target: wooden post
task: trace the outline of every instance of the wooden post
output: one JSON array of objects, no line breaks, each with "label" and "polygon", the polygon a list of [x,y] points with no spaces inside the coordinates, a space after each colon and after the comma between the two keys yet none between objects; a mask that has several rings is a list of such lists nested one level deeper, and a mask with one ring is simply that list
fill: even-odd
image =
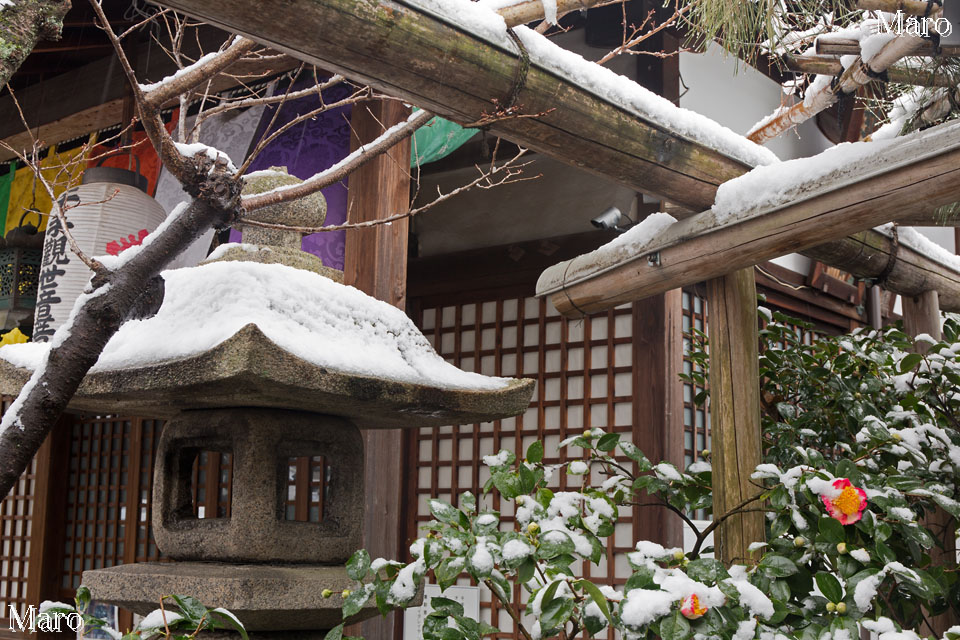
[{"label": "wooden post", "polygon": [[[401,543],[406,529],[403,525],[402,501],[404,482],[403,438],[400,429],[364,430],[366,500],[364,534],[364,547],[375,557],[404,560]],[[402,309],[406,301],[406,282],[408,222],[403,220],[390,224],[346,231],[344,282]],[[355,222],[380,219],[408,209],[410,182],[409,170],[410,142],[409,138],[349,176],[348,221]],[[351,149],[375,139],[384,129],[405,120],[410,111],[400,103],[390,100],[362,104],[354,108],[351,120],[352,131]],[[358,635],[386,640],[394,636],[402,617],[392,612],[386,619],[378,617],[362,623]]]},{"label": "wooden post", "polygon": [[[635,395],[633,441],[653,463],[664,460],[683,468],[683,388],[678,376],[683,366],[682,290],[676,289],[648,299],[641,304],[634,305],[634,352],[633,369]],[[634,537],[638,540],[651,540],[669,547],[683,547],[683,525],[679,518],[663,509],[648,507],[636,507]]]},{"label": "wooden post", "polygon": [[[913,297],[905,296],[901,298],[905,332],[914,337],[924,333],[936,340],[941,340],[941,320],[938,291],[932,290]],[[957,565],[957,550],[956,546],[957,522],[950,514],[937,507],[933,512],[923,518],[923,525],[931,531],[943,544],[943,548],[935,547],[929,550],[932,564],[947,567]],[[952,626],[960,623],[956,615],[949,611],[941,615],[929,618],[929,627],[921,632],[925,634],[930,633],[939,638]],[[925,342],[915,344],[914,350],[923,354],[930,346]]]},{"label": "wooden post", "polygon": [[[714,491],[713,515],[715,519],[740,505],[745,500],[760,492],[749,477],[761,461],[758,326],[754,269],[748,268],[708,281],[709,386],[710,394],[711,440]],[[765,535],[763,512],[749,512],[728,518],[717,530],[718,556],[727,564],[746,562],[751,556],[748,547],[751,543],[764,541]]]},{"label": "wooden post", "polygon": [[[71,429],[71,417],[64,414],[48,435],[37,454],[33,496],[33,516],[31,520],[29,562],[26,590],[26,604],[36,606],[45,600],[58,600],[65,534],[66,496],[67,491]],[[53,634],[41,633],[40,638],[53,637]]]}]

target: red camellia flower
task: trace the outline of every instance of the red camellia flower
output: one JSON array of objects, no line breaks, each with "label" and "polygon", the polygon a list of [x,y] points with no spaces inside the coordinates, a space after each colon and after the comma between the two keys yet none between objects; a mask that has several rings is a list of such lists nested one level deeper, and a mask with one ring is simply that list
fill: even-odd
[{"label": "red camellia flower", "polygon": [[840,490],[840,494],[833,498],[823,495],[821,498],[830,516],[837,520],[843,525],[853,524],[860,520],[867,505],[867,495],[861,488],[854,487],[847,478],[839,478],[833,481],[833,487]]},{"label": "red camellia flower", "polygon": [[680,610],[682,615],[688,619],[693,620],[700,618],[707,612],[708,608],[705,606],[701,605],[699,598],[696,594],[692,594],[685,599]]}]

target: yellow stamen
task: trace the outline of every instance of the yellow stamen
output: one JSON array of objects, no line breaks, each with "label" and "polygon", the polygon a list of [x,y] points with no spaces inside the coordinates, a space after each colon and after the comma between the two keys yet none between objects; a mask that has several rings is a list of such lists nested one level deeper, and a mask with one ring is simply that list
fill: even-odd
[{"label": "yellow stamen", "polygon": [[857,490],[851,486],[847,486],[842,491],[840,495],[831,502],[837,508],[845,515],[849,516],[858,512],[860,508],[860,496]]}]

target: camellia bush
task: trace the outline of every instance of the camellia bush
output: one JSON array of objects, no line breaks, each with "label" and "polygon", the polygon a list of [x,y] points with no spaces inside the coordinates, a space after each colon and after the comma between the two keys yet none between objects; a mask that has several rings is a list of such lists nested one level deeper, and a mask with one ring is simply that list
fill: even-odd
[{"label": "camellia bush", "polygon": [[[495,492],[514,504],[515,524],[502,525],[499,513],[483,507],[485,499],[464,492],[455,504],[431,500],[432,518],[410,548],[412,563],[371,559],[364,550],[352,556],[348,571],[358,584],[346,597],[343,612],[345,620],[373,600],[383,613],[415,602],[419,587],[427,577],[445,589],[464,574],[487,587],[514,620],[525,640],[599,636],[612,626],[626,638],[857,639],[863,628],[882,640],[921,638],[935,616],[960,615],[960,582],[955,558],[943,558],[959,516],[960,425],[960,323],[947,318],[942,342],[920,335],[926,354],[915,353],[915,343],[899,330],[864,331],[805,344],[799,337],[801,322],[764,310],[761,363],[764,463],[753,473],[757,497],[737,510],[764,510],[768,536],[751,547],[757,558],[754,564],[724,566],[703,543],[716,525],[734,512],[714,515],[714,523],[700,532],[690,553],[641,540],[627,557],[633,573],[621,589],[594,583],[577,575],[579,562],[600,563],[620,509],[653,500],[665,509],[649,516],[670,518],[712,508],[711,467],[702,460],[682,470],[668,463],[655,463],[619,434],[592,429],[561,443],[575,461],[547,465],[542,443],[536,442],[521,454],[505,450],[484,459],[492,474],[483,495]],[[455,600],[434,596],[423,630],[425,640],[475,640],[499,630],[467,616]],[[687,379],[703,386],[708,364],[704,339],[691,356],[700,364]],[[553,491],[550,480],[559,472],[582,478],[579,491]],[[326,640],[340,640],[343,624],[330,632]],[[940,637],[960,639],[960,625]],[[513,605],[518,589],[523,607]]]}]

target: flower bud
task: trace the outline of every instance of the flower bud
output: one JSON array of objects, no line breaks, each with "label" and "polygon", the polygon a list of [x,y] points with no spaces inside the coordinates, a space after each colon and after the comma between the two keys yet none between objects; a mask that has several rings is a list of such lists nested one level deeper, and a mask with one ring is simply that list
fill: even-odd
[{"label": "flower bud", "polygon": [[837,544],[836,548],[838,553],[842,555],[847,553],[847,548],[846,543],[842,542]]},{"label": "flower bud", "polygon": [[530,522],[527,527],[527,532],[532,535],[536,535],[540,528],[539,524],[535,522]]},{"label": "flower bud", "polygon": [[801,537],[803,536],[799,536],[794,539],[794,543],[795,547],[801,547],[805,546],[806,542],[805,538]]},{"label": "flower bud", "polygon": [[342,598],[346,599],[347,598],[351,595],[352,591],[349,589],[344,589],[341,594]]},{"label": "flower bud", "polygon": [[847,610],[847,606],[845,602],[841,602],[836,604],[836,610],[838,614],[845,614]]},{"label": "flower bud", "polygon": [[902,441],[902,436],[898,433],[893,433],[892,436],[893,440],[897,441],[898,442]]},{"label": "flower bud", "polygon": [[673,556],[674,560],[679,561],[683,560],[685,558],[685,554],[680,550],[678,550],[673,553]]},{"label": "flower bud", "polygon": [[332,589],[327,588],[323,589],[321,593],[322,597],[326,599],[331,597],[333,593]]},{"label": "flower bud", "polygon": [[701,457],[705,458],[709,457],[711,453],[710,449],[704,448],[701,453]]},{"label": "flower bud", "polygon": [[835,612],[837,610],[837,606],[836,604],[832,602],[828,602],[826,605],[826,610],[831,613]]},{"label": "flower bud", "polygon": [[591,439],[592,434],[590,429],[586,429],[582,434],[582,437],[587,439]]}]

